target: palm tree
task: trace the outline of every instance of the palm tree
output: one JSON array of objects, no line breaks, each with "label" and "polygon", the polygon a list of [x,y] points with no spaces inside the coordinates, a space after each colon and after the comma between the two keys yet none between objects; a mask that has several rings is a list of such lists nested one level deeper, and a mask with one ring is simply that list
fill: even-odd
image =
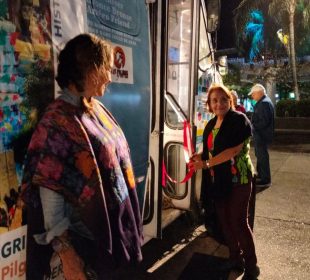
[{"label": "palm tree", "polygon": [[297,77],[296,56],[295,43],[295,14],[297,2],[299,0],[272,0],[269,6],[269,10],[270,14],[281,20],[283,17],[288,17],[289,26],[288,31],[289,29],[289,55],[292,72],[293,83],[294,91],[296,97],[296,101],[300,99],[298,84]]},{"label": "palm tree", "polygon": [[267,9],[265,0],[243,0],[237,8],[236,11],[236,21],[238,26],[245,26],[244,21],[247,18],[243,16],[249,12],[254,9],[261,9],[263,12],[267,10],[269,15],[277,20],[283,25],[287,22],[282,20],[285,18],[288,20],[289,42],[289,50],[290,62],[292,71],[292,75],[295,95],[297,100],[301,99],[300,98],[297,80],[296,54],[295,45],[295,14],[298,3],[304,5],[306,13],[303,13],[303,18],[306,25],[309,21],[309,12],[310,0],[271,0]]},{"label": "palm tree", "polygon": [[303,56],[304,55],[309,55],[310,53],[310,23],[309,25],[310,19],[310,5],[304,5],[304,3],[300,3],[297,7],[296,16],[296,18],[303,18],[303,21],[296,21],[295,28],[296,37],[295,40],[297,41],[296,48],[297,56],[299,55]]},{"label": "palm tree", "polygon": [[[234,14],[235,28],[238,32],[240,41],[238,42],[239,48],[244,48],[244,35],[249,35],[248,27],[254,27],[250,22],[255,22],[257,27],[260,25],[259,31],[261,35],[260,46],[259,51],[264,59],[267,59],[268,55],[273,54],[275,62],[275,64],[277,59],[280,43],[276,40],[274,40],[276,33],[279,28],[272,17],[269,16],[268,9],[268,5],[266,5],[264,1],[254,0],[243,0],[238,7],[234,10]],[[255,12],[255,16],[253,18],[253,12]]]},{"label": "palm tree", "polygon": [[245,35],[249,37],[251,37],[251,46],[249,55],[250,61],[254,61],[252,60],[259,55],[264,44],[264,20],[262,12],[258,10],[255,10],[250,13],[250,21],[246,23],[245,30]]}]

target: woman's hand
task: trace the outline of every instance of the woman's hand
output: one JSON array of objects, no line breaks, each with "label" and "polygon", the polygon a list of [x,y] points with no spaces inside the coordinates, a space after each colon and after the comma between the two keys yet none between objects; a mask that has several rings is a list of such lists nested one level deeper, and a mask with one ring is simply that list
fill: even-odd
[{"label": "woman's hand", "polygon": [[194,170],[196,171],[200,169],[205,168],[205,163],[201,158],[201,154],[193,154],[191,158],[189,164],[188,162],[188,167],[190,170]]},{"label": "woman's hand", "polygon": [[62,263],[63,270],[64,276],[66,280],[87,280],[86,276],[84,272],[84,263],[75,250],[71,245],[70,247],[66,248],[58,253]]},{"label": "woman's hand", "polygon": [[54,238],[52,242],[52,246],[55,252],[58,253],[62,263],[63,273],[66,280],[87,280],[84,271],[84,262],[77,253],[70,241],[69,235],[66,230],[61,236]]},{"label": "woman's hand", "polygon": [[195,161],[191,161],[188,163],[188,167],[191,171],[192,169],[196,171],[200,169],[204,168],[205,164],[203,160],[202,162],[201,158],[200,160]]},{"label": "woman's hand", "polygon": [[197,154],[195,153],[191,156],[190,161],[190,162],[201,161],[201,154]]}]

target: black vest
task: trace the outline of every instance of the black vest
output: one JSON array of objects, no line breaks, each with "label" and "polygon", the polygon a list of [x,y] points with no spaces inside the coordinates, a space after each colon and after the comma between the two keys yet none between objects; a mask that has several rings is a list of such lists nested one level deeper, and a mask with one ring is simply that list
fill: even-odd
[{"label": "black vest", "polygon": [[[225,150],[236,146],[244,142],[249,137],[252,135],[252,127],[250,122],[246,116],[242,113],[231,110],[229,110],[225,116],[223,121],[214,141],[214,148],[211,155],[215,156]],[[229,195],[233,187],[231,168],[231,160],[229,160],[213,167],[214,173],[214,180],[211,179],[210,170],[203,170],[202,185],[202,193],[204,193],[215,198],[225,197]],[[215,117],[209,121],[204,130],[203,137],[203,148],[202,159],[205,160],[209,159],[209,152],[207,142],[208,137],[216,123],[217,117]]]}]

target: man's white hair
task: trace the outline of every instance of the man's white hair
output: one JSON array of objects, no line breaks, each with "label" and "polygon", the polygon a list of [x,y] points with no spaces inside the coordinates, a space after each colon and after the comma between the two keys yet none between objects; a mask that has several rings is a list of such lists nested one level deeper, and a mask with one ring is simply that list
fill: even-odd
[{"label": "man's white hair", "polygon": [[250,93],[248,94],[251,95],[252,95],[253,92],[257,92],[258,91],[263,92],[264,95],[266,95],[266,90],[264,86],[260,84],[255,84],[251,89]]}]

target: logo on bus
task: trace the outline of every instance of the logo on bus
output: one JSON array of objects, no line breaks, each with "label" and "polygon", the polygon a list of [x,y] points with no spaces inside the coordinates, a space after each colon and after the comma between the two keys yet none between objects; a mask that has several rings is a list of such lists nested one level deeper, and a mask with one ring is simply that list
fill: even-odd
[{"label": "logo on bus", "polygon": [[128,70],[125,70],[124,68],[126,61],[126,56],[124,51],[120,46],[116,46],[115,48],[114,46],[114,64],[116,68],[115,67],[112,71],[113,76],[114,74],[119,80],[119,78],[128,79]]},{"label": "logo on bus", "polygon": [[119,69],[124,68],[126,62],[126,58],[124,50],[121,47],[117,46],[114,49],[114,62],[115,66]]}]

